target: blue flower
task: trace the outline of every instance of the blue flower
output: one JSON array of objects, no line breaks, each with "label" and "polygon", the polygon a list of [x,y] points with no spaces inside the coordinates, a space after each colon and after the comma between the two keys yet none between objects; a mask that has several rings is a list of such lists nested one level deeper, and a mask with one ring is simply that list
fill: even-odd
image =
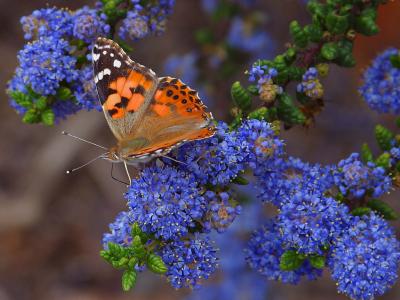
[{"label": "blue flower", "polygon": [[126,18],[123,21],[121,26],[119,30],[119,36],[123,39],[129,39],[135,41],[141,39],[145,37],[149,34],[150,30],[148,23],[148,17],[139,14],[135,11],[128,11]]},{"label": "blue flower", "polygon": [[196,66],[196,62],[198,58],[197,52],[190,52],[184,55],[175,55],[171,56],[165,61],[164,66],[164,70],[165,74],[172,75],[180,79],[186,83],[190,85],[195,83],[197,79],[198,75],[198,70]]},{"label": "blue flower", "polygon": [[389,226],[387,222],[374,214],[367,216],[353,218],[350,228],[342,233],[341,237],[334,244],[329,262],[333,279],[337,281],[338,288],[339,292],[344,293],[352,299],[363,300],[369,300],[377,296],[384,294],[396,281],[400,258],[400,246],[392,228]]},{"label": "blue flower", "polygon": [[71,36],[73,27],[72,21],[71,14],[68,10],[63,9],[49,8],[44,9],[36,10],[29,16],[25,16],[21,18],[21,22],[23,30],[25,34],[24,36],[26,40],[37,39],[43,37],[52,37],[60,39],[66,36]]},{"label": "blue flower", "polygon": [[273,68],[268,68],[267,66],[253,65],[249,73],[249,82],[253,82],[257,80],[257,86],[259,94],[261,100],[269,103],[274,101],[277,95],[283,93],[283,88],[273,83],[273,78],[277,76],[278,74],[277,70]]},{"label": "blue flower", "polygon": [[164,240],[175,240],[187,234],[190,228],[196,227],[196,220],[201,218],[204,214],[206,209],[206,204],[194,176],[191,174],[167,166],[165,167],[151,167],[144,169],[139,178],[132,181],[126,196],[133,221],[138,223],[144,232],[154,234],[156,238]]},{"label": "blue flower", "polygon": [[184,287],[189,287],[195,289],[199,287],[199,281],[203,279],[207,279],[211,274],[215,272],[217,265],[216,251],[212,245],[210,239],[206,237],[202,239],[198,236],[193,239],[184,241],[175,241],[167,245],[162,249],[160,254],[164,262],[168,268],[166,275],[172,286],[177,289]]},{"label": "blue flower", "polygon": [[224,232],[241,212],[241,205],[232,204],[233,200],[228,192],[214,193],[216,192],[208,191],[204,195],[209,207],[207,214],[207,227],[211,227],[215,229],[220,233]]},{"label": "blue flower", "polygon": [[32,43],[26,44],[24,48],[19,52],[18,57],[20,65],[21,75],[25,85],[29,86],[37,93],[43,95],[55,95],[62,81],[68,82],[69,83],[77,79],[78,73],[75,68],[76,58],[70,55],[72,49],[67,41],[51,36],[46,37],[42,37]]},{"label": "blue flower", "polygon": [[240,135],[233,131],[229,131],[228,126],[224,123],[219,123],[217,133],[215,136],[208,139],[185,145],[179,148],[177,158],[186,164],[185,168],[196,176],[198,182],[203,184],[210,183],[214,185],[220,184],[224,185],[228,183],[246,168],[246,162],[250,152],[246,140]]},{"label": "blue flower", "polygon": [[[17,68],[13,77],[7,84],[7,91],[9,92],[13,92],[17,91],[21,92],[25,94],[28,94],[25,84],[23,81],[21,74],[21,69]],[[14,99],[11,98],[9,102],[11,107],[19,114],[24,115],[27,110],[28,109],[16,103]]]},{"label": "blue flower", "polygon": [[91,9],[87,5],[76,11],[73,15],[73,36],[78,39],[82,40],[91,45],[98,36],[105,36],[109,33],[110,29],[110,25],[106,24],[104,18],[98,15],[98,11],[95,9]]},{"label": "blue flower", "polygon": [[373,162],[368,162],[366,165],[360,161],[358,153],[353,153],[346,159],[340,161],[338,165],[338,169],[334,177],[335,183],[339,188],[340,192],[345,195],[349,193],[353,196],[357,198],[363,197],[367,191],[371,191],[373,197],[378,197],[387,192],[388,192],[391,187],[391,178],[385,174],[385,170],[381,167],[376,166]]},{"label": "blue flower", "polygon": [[108,245],[110,242],[118,244],[122,246],[126,246],[130,245],[132,239],[131,234],[131,226],[133,223],[131,218],[129,212],[120,212],[117,216],[114,222],[109,225],[109,230],[110,228],[111,233],[104,233],[102,242],[104,249],[107,249]]},{"label": "blue flower", "polygon": [[239,17],[235,17],[231,22],[231,26],[229,32],[227,36],[227,42],[230,46],[249,53],[255,58],[261,56],[265,58],[269,53],[271,53],[274,47],[274,44],[270,36],[264,31],[260,29],[252,22],[246,21]]},{"label": "blue flower", "polygon": [[68,115],[74,114],[80,110],[81,106],[78,104],[72,101],[64,100],[56,100],[51,106],[51,108],[54,113],[55,117],[55,121],[56,123],[60,121],[61,120],[65,120]]},{"label": "blue flower", "polygon": [[279,227],[275,224],[273,220],[269,220],[264,226],[253,233],[245,251],[246,253],[246,260],[251,268],[259,272],[270,280],[278,280],[284,283],[297,284],[300,280],[302,276],[306,276],[312,281],[322,274],[322,271],[311,267],[308,261],[305,261],[299,269],[292,271],[282,271],[280,268],[280,258],[286,250],[290,250],[281,236],[279,232]]},{"label": "blue flower", "polygon": [[394,48],[390,48],[385,51],[376,57],[371,66],[364,72],[363,77],[364,84],[358,90],[371,109],[381,113],[391,113],[398,114],[400,111],[400,69],[393,66],[390,60],[391,57],[395,55],[399,55],[399,50]]},{"label": "blue flower", "polygon": [[95,85],[93,78],[93,70],[92,66],[86,66],[79,70],[78,71],[79,75],[79,79],[74,85],[74,95],[77,101],[81,106],[83,108],[88,110],[95,109],[101,111],[101,107],[98,98]]},{"label": "blue flower", "polygon": [[323,254],[322,248],[327,245],[330,245],[348,225],[346,220],[350,217],[347,206],[341,204],[332,198],[323,196],[319,191],[306,191],[298,190],[291,198],[282,205],[277,221],[282,237],[288,245],[295,248],[299,252],[306,254]]},{"label": "blue flower", "polygon": [[315,67],[311,67],[303,74],[302,81],[301,83],[297,85],[297,92],[302,93],[311,98],[314,99],[322,98],[324,92],[323,87],[318,78],[318,71]]}]

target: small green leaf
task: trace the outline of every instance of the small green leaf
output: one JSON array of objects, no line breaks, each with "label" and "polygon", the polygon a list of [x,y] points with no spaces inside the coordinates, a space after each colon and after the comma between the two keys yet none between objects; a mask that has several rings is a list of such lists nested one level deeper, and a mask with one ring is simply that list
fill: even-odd
[{"label": "small green leaf", "polygon": [[42,96],[38,98],[35,103],[35,107],[39,110],[42,111],[46,109],[48,105],[47,102],[47,98],[44,96]]},{"label": "small green leaf", "polygon": [[375,135],[377,142],[379,146],[382,150],[386,151],[390,150],[392,146],[392,142],[394,138],[394,135],[390,130],[379,124],[375,127]]},{"label": "small green leaf", "polygon": [[304,256],[300,255],[300,254],[293,250],[287,250],[287,251],[283,253],[280,259],[280,269],[284,271],[292,271],[298,269],[303,263],[305,259]]},{"label": "small green leaf", "polygon": [[249,183],[249,181],[245,178],[240,176],[236,176],[232,181],[232,183],[234,183],[240,185],[248,185]]},{"label": "small green leaf", "polygon": [[168,270],[165,264],[161,258],[160,256],[153,254],[149,254],[148,258],[147,259],[147,265],[150,270],[155,273],[159,274],[163,274]]},{"label": "small green leaf", "polygon": [[122,246],[115,243],[109,242],[108,245],[109,252],[112,258],[113,257],[115,259],[119,259],[125,256],[126,252],[126,251]]},{"label": "small green leaf", "polygon": [[236,105],[244,111],[247,111],[251,106],[251,98],[247,90],[242,87],[239,81],[237,81],[232,85],[231,90],[231,95]]},{"label": "small green leaf", "polygon": [[33,123],[39,123],[40,119],[40,114],[34,109],[29,109],[24,115],[22,120],[23,120],[24,123],[32,124]]},{"label": "small green leaf", "polygon": [[146,254],[146,250],[143,245],[141,239],[137,234],[133,239],[132,241],[132,245],[131,246],[134,252],[139,259],[144,257]]},{"label": "small green leaf", "polygon": [[306,118],[302,112],[300,110],[293,102],[292,97],[285,93],[283,93],[278,96],[277,107],[277,112],[279,119],[283,120],[286,124],[290,125],[299,124],[304,124],[306,120]]},{"label": "small green leaf", "polygon": [[298,22],[295,20],[291,22],[289,26],[290,30],[290,32],[296,45],[301,48],[303,48],[307,46],[308,40],[308,35],[306,31],[302,29]]},{"label": "small green leaf", "polygon": [[361,156],[363,161],[366,162],[372,162],[373,160],[373,156],[372,152],[367,143],[365,143],[362,145],[361,152]]},{"label": "small green leaf", "polygon": [[122,276],[122,287],[124,291],[128,291],[133,288],[136,282],[137,274],[134,270],[125,270]]},{"label": "small green leaf", "polygon": [[376,19],[377,13],[375,8],[368,8],[363,11],[362,12],[360,16],[356,18],[355,23],[355,29],[359,32],[365,35],[369,36],[377,34],[379,31],[379,29],[376,23]]},{"label": "small green leaf", "polygon": [[25,108],[31,108],[32,106],[32,100],[30,96],[20,91],[10,91],[9,94],[12,99],[19,105]]},{"label": "small green leaf", "polygon": [[385,152],[376,158],[375,163],[376,165],[384,168],[385,169],[389,169],[390,167],[390,153],[386,152]]},{"label": "small green leaf", "polygon": [[311,264],[314,268],[321,269],[323,269],[325,266],[326,260],[325,256],[320,255],[317,255],[309,257],[309,260]]},{"label": "small green leaf", "polygon": [[251,94],[255,96],[258,96],[259,95],[259,91],[257,85],[250,85],[247,87],[247,91]]},{"label": "small green leaf", "polygon": [[368,201],[367,206],[373,210],[379,213],[387,220],[396,220],[398,219],[398,215],[394,209],[390,207],[387,203],[382,201],[378,199],[370,199],[372,200]]},{"label": "small green leaf", "polygon": [[333,43],[334,42],[331,42],[324,44],[322,48],[321,49],[321,56],[327,60],[333,60],[338,56],[338,52],[339,50],[337,44]]},{"label": "small green leaf", "polygon": [[354,209],[351,212],[352,215],[355,216],[361,216],[370,214],[371,210],[371,208],[367,207],[358,207]]},{"label": "small green leaf", "polygon": [[397,55],[393,55],[390,57],[390,61],[393,67],[398,68],[400,68],[400,54],[395,54]]},{"label": "small green leaf", "polygon": [[342,34],[346,32],[349,26],[349,18],[346,14],[346,16],[341,16],[332,11],[332,12],[328,14],[325,21],[326,21],[326,26],[329,32],[333,33],[334,34]]},{"label": "small green leaf", "polygon": [[54,113],[50,107],[49,109],[47,109],[41,113],[41,119],[42,123],[48,126],[50,126],[54,124],[55,117]]},{"label": "small green leaf", "polygon": [[72,98],[72,94],[71,90],[67,87],[61,87],[57,90],[57,94],[56,95],[58,99],[63,100],[70,100]]},{"label": "small green leaf", "polygon": [[139,260],[135,257],[131,257],[133,258],[130,258],[128,264],[128,268],[132,269],[137,265],[138,261]]}]

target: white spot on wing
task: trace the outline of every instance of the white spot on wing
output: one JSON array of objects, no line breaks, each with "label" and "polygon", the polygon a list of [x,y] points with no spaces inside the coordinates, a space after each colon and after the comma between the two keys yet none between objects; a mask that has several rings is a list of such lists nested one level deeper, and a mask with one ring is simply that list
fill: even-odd
[{"label": "white spot on wing", "polygon": [[121,61],[117,59],[115,59],[113,63],[113,66],[117,68],[120,68],[121,66]]},{"label": "white spot on wing", "polygon": [[113,57],[114,57],[114,53],[110,53],[110,56]]},{"label": "white spot on wing", "polygon": [[107,54],[107,51],[103,51],[102,54],[105,55]]},{"label": "white spot on wing", "polygon": [[100,71],[97,76],[98,76],[98,80],[102,80],[103,78],[103,74],[104,76],[103,71]]},{"label": "white spot on wing", "polygon": [[107,68],[103,70],[104,75],[111,75],[111,70]]}]

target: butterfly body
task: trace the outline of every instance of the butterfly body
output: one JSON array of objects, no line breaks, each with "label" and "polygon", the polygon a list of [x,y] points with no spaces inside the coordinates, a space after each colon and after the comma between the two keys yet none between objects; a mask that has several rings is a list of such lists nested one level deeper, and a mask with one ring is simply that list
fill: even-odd
[{"label": "butterfly body", "polygon": [[164,77],[158,78],[152,70],[131,60],[127,54],[113,41],[103,38],[98,38],[92,52],[95,81],[98,94],[105,116],[111,130],[118,141],[117,145],[109,150],[107,159],[116,162],[124,162],[130,164],[145,162],[157,156],[164,156],[174,148],[186,142],[212,137],[215,131],[212,114],[206,111],[206,108],[195,91],[178,79],[170,77]]}]

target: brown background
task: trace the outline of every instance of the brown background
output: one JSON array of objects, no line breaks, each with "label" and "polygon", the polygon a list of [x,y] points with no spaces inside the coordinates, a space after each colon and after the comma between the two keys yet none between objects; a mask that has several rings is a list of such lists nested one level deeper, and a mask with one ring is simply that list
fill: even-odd
[{"label": "brown background", "polygon": [[[107,225],[124,206],[122,195],[124,188],[109,177],[110,164],[99,162],[71,176],[64,175],[65,170],[87,161],[97,154],[99,150],[60,135],[60,130],[66,130],[106,145],[112,145],[114,140],[101,113],[93,112],[81,112],[58,125],[51,128],[23,124],[19,118],[8,105],[8,99],[4,92],[6,83],[11,77],[16,66],[16,53],[23,45],[23,36],[19,23],[20,17],[46,5],[67,6],[73,10],[91,1],[34,1],[24,0],[12,1],[0,0],[0,179],[0,300],[15,299],[178,299],[188,291],[176,292],[155,275],[147,274],[140,277],[136,290],[130,293],[122,293],[120,287],[120,274],[102,261],[98,255],[102,233],[107,231]],[[355,54],[358,60],[357,67],[350,70],[334,67],[326,82],[326,108],[317,118],[316,126],[308,129],[297,128],[285,133],[289,153],[313,162],[333,163],[355,151],[367,140],[373,145],[373,127],[379,121],[393,128],[393,117],[379,115],[369,110],[356,92],[361,72],[376,54],[389,46],[400,46],[400,36],[398,28],[400,16],[400,2],[394,2],[381,9],[378,19],[383,32],[377,37],[357,39]],[[135,45],[134,58],[158,72],[162,71],[162,63],[170,54],[184,54],[195,46],[192,32],[204,23],[206,18],[200,11],[198,0],[177,0],[176,9],[168,25],[168,30],[162,37],[146,39]],[[269,18],[266,28],[274,38],[280,51],[288,38],[288,23],[295,18],[305,23],[308,19],[304,7],[296,0],[260,1]],[[335,284],[329,280],[329,275],[326,271],[324,279],[294,287],[271,282],[270,292],[266,298],[271,300],[318,299],[332,300],[347,298],[336,293]],[[214,114],[221,119],[227,112],[228,90],[221,90]],[[383,299],[400,299],[400,291],[398,283]],[[398,193],[392,193],[389,200],[398,207]]]}]

